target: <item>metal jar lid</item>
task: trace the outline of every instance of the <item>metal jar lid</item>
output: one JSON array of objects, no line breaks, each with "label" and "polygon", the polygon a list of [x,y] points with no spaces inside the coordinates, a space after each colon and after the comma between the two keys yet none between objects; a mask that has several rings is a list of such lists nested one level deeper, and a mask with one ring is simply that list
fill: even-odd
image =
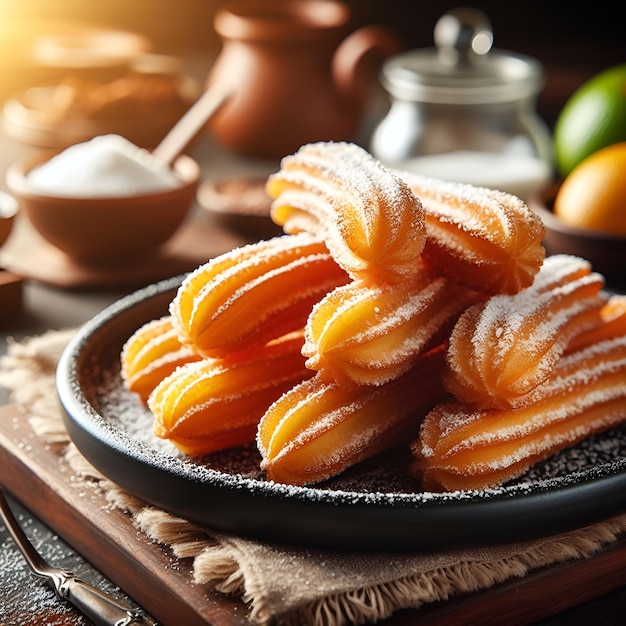
[{"label": "metal jar lid", "polygon": [[445,104],[488,104],[517,101],[537,94],[543,85],[543,70],[541,64],[532,58],[502,50],[492,49],[493,37],[491,23],[485,14],[476,9],[460,8],[446,13],[437,21],[434,31],[435,48],[428,48],[411,51],[394,56],[382,66],[382,83],[394,98],[412,101]]}]

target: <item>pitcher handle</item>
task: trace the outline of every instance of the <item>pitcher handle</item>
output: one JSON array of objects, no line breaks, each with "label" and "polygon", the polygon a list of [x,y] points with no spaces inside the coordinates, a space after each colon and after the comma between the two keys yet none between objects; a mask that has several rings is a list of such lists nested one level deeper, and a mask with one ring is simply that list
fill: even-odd
[{"label": "pitcher handle", "polygon": [[354,106],[364,105],[368,93],[368,86],[372,78],[379,69],[384,59],[400,52],[405,49],[399,37],[391,30],[383,26],[372,25],[363,27],[348,35],[337,48],[333,57],[332,69],[334,81],[339,92]]}]

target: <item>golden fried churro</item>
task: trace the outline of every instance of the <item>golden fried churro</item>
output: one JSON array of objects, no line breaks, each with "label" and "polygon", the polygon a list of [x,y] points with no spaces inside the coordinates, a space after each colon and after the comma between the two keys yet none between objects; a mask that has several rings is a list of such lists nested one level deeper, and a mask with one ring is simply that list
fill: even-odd
[{"label": "golden fried churro", "polygon": [[584,331],[572,339],[566,348],[566,353],[574,351],[586,346],[619,336],[626,335],[626,295],[611,295],[606,303],[600,310],[600,324],[588,330]]},{"label": "golden fried churro", "polygon": [[257,437],[257,444],[263,458],[262,465],[269,479],[279,482],[300,485],[311,484],[335,476],[348,467],[399,444],[407,443],[416,437],[423,416],[446,395],[441,380],[441,371],[444,362],[442,349],[435,349],[421,357],[406,374],[388,383],[378,386],[343,385],[326,378],[319,372],[311,379],[291,389],[272,405],[261,419]]},{"label": "golden fried churro", "polygon": [[561,358],[549,378],[531,392],[528,404],[516,409],[481,409],[459,402],[442,403],[430,412],[421,426],[419,438],[410,445],[416,460],[412,471],[423,477],[423,488],[434,490],[480,489],[498,486],[522,474],[536,462],[577,443],[595,433],[606,430],[626,420],[626,335],[572,352]]},{"label": "golden fried churro", "polygon": [[298,235],[285,235],[239,248],[218,257],[199,267],[184,280],[170,306],[170,311],[181,341],[204,356],[221,357],[256,344],[262,344],[273,338],[297,329],[302,329],[314,304],[335,287],[348,282],[349,277],[334,261],[323,242],[308,234],[303,233]]},{"label": "golden fried churro", "polygon": [[495,296],[466,310],[459,318],[450,336],[447,360],[446,386],[458,399],[484,407],[498,407],[517,406],[527,401],[525,395],[544,380],[549,375],[571,339],[581,332],[599,326],[601,309],[608,297],[600,292],[605,282],[599,274],[591,272],[590,264],[581,258],[565,255],[556,255],[546,259],[533,284],[517,294]]},{"label": "golden fried churro", "polygon": [[305,344],[302,352],[308,358],[306,367],[327,372],[338,382],[380,385],[406,372],[424,351],[444,342],[459,314],[468,306],[478,300],[477,293],[432,272],[424,267],[420,273],[395,285],[378,285],[363,281],[355,281],[334,290],[314,307],[305,327]]},{"label": "golden fried churro", "polygon": [[152,391],[162,379],[169,375],[179,366],[189,362],[198,360],[202,358],[187,346],[183,346],[179,340],[169,315],[159,319],[148,322],[141,327],[127,340],[122,349],[121,356],[121,374],[126,388],[138,394],[144,403]]},{"label": "golden fried churro", "polygon": [[259,420],[271,403],[296,384],[311,376],[312,372],[305,368],[301,350],[303,336],[301,331],[291,333],[252,350],[234,355],[229,359],[205,359],[182,366],[161,382],[149,397],[148,405],[155,417],[154,429],[157,436],[171,441],[182,451],[190,455],[201,456],[217,450],[244,445],[254,441]]},{"label": "golden fried churro", "polygon": [[421,203],[402,180],[385,168],[362,148],[348,143],[322,142],[303,146],[297,153],[283,158],[280,171],[268,178],[267,191],[274,200],[272,207],[272,219],[288,233],[304,231],[323,237],[336,261],[355,279],[366,276],[371,279],[378,275],[385,282],[395,282],[398,278],[413,272],[416,260],[422,251],[425,239],[424,215]]},{"label": "golden fried churro", "polygon": [[425,259],[443,274],[472,288],[489,294],[504,293],[514,293],[530,285],[546,254],[541,243],[545,232],[542,221],[518,198],[507,193],[475,187],[470,185],[442,181],[407,172],[398,172],[423,204],[426,224],[426,242],[423,254]]}]

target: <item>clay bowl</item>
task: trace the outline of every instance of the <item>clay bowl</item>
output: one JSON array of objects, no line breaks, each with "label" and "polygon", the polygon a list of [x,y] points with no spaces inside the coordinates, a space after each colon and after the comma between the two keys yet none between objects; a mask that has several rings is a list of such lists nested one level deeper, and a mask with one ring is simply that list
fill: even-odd
[{"label": "clay bowl", "polygon": [[15,216],[18,210],[18,204],[12,196],[0,190],[0,247],[7,240],[12,230]]},{"label": "clay bowl", "polygon": [[6,181],[19,203],[21,209],[38,233],[48,242],[65,253],[76,264],[90,266],[105,266],[122,265],[133,260],[150,258],[176,231],[187,216],[194,201],[200,178],[200,169],[197,163],[187,155],[180,156],[172,168],[182,183],[176,189],[147,194],[105,197],[64,197],[39,194],[29,188],[28,172],[34,167],[44,162],[57,153],[47,153],[33,159],[16,162],[8,169]]},{"label": "clay bowl", "polygon": [[198,202],[212,218],[225,228],[239,233],[252,239],[267,238],[283,234],[282,228],[273,222],[270,217],[271,199],[264,189],[267,177],[257,176],[255,177],[235,177],[222,179],[215,181],[206,181],[200,185],[197,196]]},{"label": "clay bowl", "polygon": [[566,224],[553,213],[553,203],[559,188],[558,183],[539,192],[529,200],[529,205],[543,220],[546,230],[544,245],[548,254],[564,253],[582,257],[591,262],[594,270],[604,275],[609,286],[621,289],[626,288],[626,237],[609,233],[573,227]]}]

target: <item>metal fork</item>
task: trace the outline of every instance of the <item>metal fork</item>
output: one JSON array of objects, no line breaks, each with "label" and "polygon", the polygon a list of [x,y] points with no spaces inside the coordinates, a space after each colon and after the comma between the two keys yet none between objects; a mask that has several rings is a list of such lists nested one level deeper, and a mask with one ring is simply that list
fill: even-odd
[{"label": "metal fork", "polygon": [[37,576],[45,579],[51,584],[59,597],[70,602],[97,626],[157,626],[157,622],[138,609],[133,609],[117,601],[99,589],[81,580],[71,571],[49,565],[34,548],[16,519],[1,489],[0,490],[0,515],[15,542],[28,564],[33,573]]}]

